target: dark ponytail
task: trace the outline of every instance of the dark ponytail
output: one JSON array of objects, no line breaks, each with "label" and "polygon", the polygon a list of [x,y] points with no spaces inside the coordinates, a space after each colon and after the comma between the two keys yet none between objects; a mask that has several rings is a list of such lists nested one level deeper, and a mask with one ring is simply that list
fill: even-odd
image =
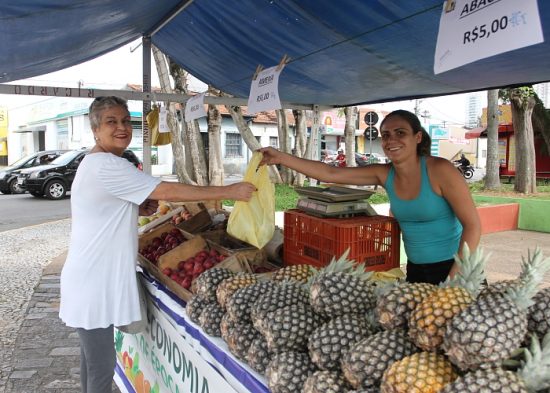
[{"label": "dark ponytail", "polygon": [[422,127],[419,119],[414,113],[404,110],[395,110],[387,115],[381,123],[380,128],[388,118],[395,116],[399,117],[406,121],[410,125],[412,130],[415,135],[421,131],[422,136],[421,141],[417,146],[417,154],[420,156],[431,156],[431,139],[429,135],[426,130]]},{"label": "dark ponytail", "polygon": [[423,127],[421,127],[422,137],[422,138],[420,142],[417,146],[417,154],[420,156],[431,156],[431,138],[427,132]]}]

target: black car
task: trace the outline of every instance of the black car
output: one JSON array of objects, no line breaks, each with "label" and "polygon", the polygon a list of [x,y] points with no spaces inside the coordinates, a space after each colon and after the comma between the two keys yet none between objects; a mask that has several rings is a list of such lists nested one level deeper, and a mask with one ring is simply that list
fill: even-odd
[{"label": "black car", "polygon": [[19,187],[17,183],[17,176],[20,170],[35,167],[41,165],[47,164],[54,160],[61,155],[67,152],[67,150],[47,150],[33,153],[22,158],[11,165],[0,170],[0,191],[4,194],[19,194],[25,191]]},{"label": "black car", "polygon": [[[55,200],[63,198],[70,189],[80,163],[86,154],[90,153],[90,149],[70,151],[60,156],[50,164],[22,170],[17,177],[17,181],[20,187],[26,190],[32,195],[36,197],[44,197]],[[141,169],[141,163],[135,154],[130,150],[125,150],[122,156],[127,159],[139,169]]]}]

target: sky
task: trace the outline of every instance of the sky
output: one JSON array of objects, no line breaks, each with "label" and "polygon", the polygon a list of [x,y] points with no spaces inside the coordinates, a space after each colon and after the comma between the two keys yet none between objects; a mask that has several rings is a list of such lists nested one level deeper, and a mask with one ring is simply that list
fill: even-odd
[{"label": "sky", "polygon": [[[120,89],[128,83],[142,84],[142,69],[141,65],[142,55],[141,40],[137,40],[107,54],[87,62],[56,72],[14,82],[15,84],[46,86],[78,87],[80,83],[83,88],[113,89]],[[466,118],[466,98],[468,94],[458,94],[449,96],[423,99],[418,102],[421,113],[427,112],[430,117],[430,123],[445,123],[451,125],[464,125]],[[42,102],[52,100],[53,98],[8,95],[0,94],[0,106],[6,107],[10,110],[28,106],[38,105]],[[388,103],[367,106],[380,110],[389,111],[396,109],[405,109],[413,111],[416,104],[414,100]],[[160,86],[153,60],[152,63],[152,86]],[[192,89],[201,92],[205,90],[205,85],[197,81],[189,85]],[[486,105],[486,95],[482,93],[482,107]]]}]

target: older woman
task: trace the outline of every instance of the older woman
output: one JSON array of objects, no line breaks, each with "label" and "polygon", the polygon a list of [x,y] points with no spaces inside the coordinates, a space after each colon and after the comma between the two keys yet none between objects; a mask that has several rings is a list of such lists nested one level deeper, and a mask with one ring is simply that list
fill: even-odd
[{"label": "older woman", "polygon": [[397,110],[387,115],[381,124],[382,147],[387,157],[391,159],[391,163],[352,168],[332,167],[319,162],[297,158],[280,152],[272,148],[262,148],[264,164],[281,164],[323,182],[357,185],[380,185],[385,188],[390,200],[391,211],[400,224],[408,260],[407,269],[407,281],[412,282],[422,282],[439,283],[456,271],[453,255],[461,250],[463,244],[467,243],[472,250],[478,246],[481,232],[479,217],[466,183],[454,166],[446,159],[430,156],[430,137],[422,127],[417,116],[405,110]]},{"label": "older woman", "polygon": [[60,317],[67,325],[77,329],[81,346],[81,376],[82,392],[91,393],[111,392],[111,388],[116,358],[113,342],[113,327],[126,325],[141,319],[138,291],[135,272],[138,243],[137,229],[138,211],[142,214],[152,214],[157,207],[156,200],[181,201],[214,200],[225,199],[248,200],[255,189],[250,183],[239,183],[228,186],[202,187],[162,181],[142,172],[121,156],[130,143],[132,136],[131,120],[126,100],[112,96],[96,98],[90,106],[89,117],[95,141],[95,145],[79,166],[72,188],[71,204],[72,218],[72,228],[69,251],[61,276],[61,296]]}]

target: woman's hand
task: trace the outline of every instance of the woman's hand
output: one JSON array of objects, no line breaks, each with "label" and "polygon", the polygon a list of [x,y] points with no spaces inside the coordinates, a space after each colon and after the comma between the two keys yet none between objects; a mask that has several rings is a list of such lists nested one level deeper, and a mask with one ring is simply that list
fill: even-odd
[{"label": "woman's hand", "polygon": [[272,165],[281,164],[282,156],[283,158],[284,154],[278,150],[271,147],[266,147],[258,150],[259,152],[263,153],[263,157],[260,163],[260,165]]},{"label": "woman's hand", "polygon": [[243,201],[249,201],[254,191],[257,191],[256,187],[252,184],[248,182],[239,182],[225,187],[227,191],[227,199],[231,199]]},{"label": "woman's hand", "polygon": [[157,211],[158,207],[158,201],[156,200],[150,199],[146,199],[139,207],[139,215],[142,216],[148,216],[153,214]]}]

